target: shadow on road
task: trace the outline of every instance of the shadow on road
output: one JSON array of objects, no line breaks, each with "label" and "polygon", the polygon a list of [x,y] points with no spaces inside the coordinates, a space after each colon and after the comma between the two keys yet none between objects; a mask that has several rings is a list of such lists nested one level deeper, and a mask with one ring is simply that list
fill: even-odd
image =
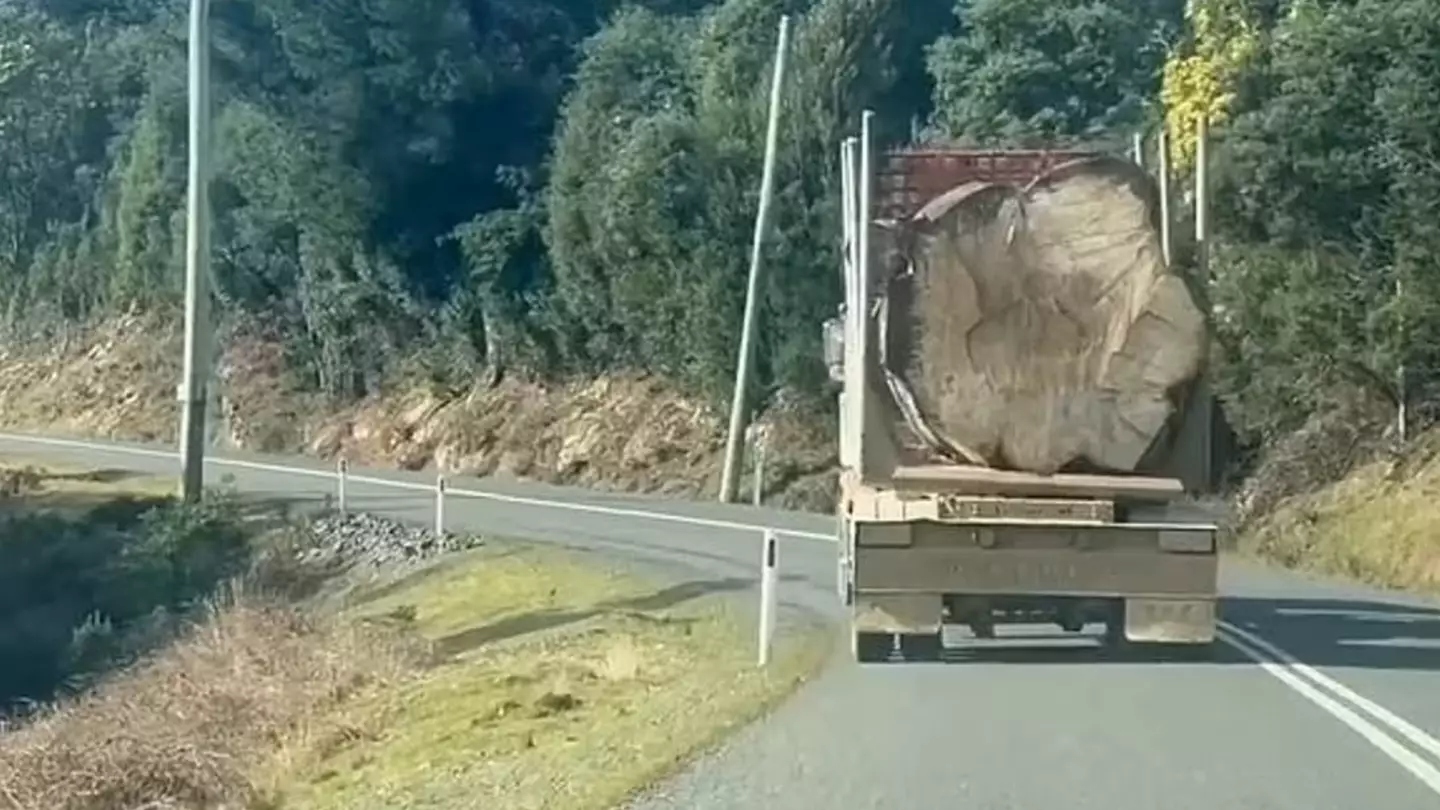
[{"label": "shadow on road", "polygon": [[1331,667],[1440,671],[1440,609],[1417,605],[1367,600],[1229,598],[1223,601],[1222,619],[1281,648],[1306,664]]},{"label": "shadow on road", "polygon": [[[485,625],[468,629],[439,639],[436,643],[436,651],[444,658],[469,651],[486,644],[574,624],[605,613],[626,612],[640,613],[664,610],[711,594],[743,590],[751,586],[750,580],[728,578],[724,579],[687,582],[669,587],[645,596],[599,602],[588,608],[576,610],[546,610],[530,612]],[[663,621],[684,621],[669,619],[656,619]]]},{"label": "shadow on road", "polygon": [[102,483],[115,483],[140,477],[147,477],[145,473],[129,470],[107,468],[74,473],[47,473],[45,477],[52,480],[72,481]]},{"label": "shadow on road", "polygon": [[[1221,599],[1221,620],[1279,648],[1304,664],[1320,667],[1345,667],[1365,669],[1440,671],[1440,609],[1399,603],[1359,600],[1234,597]],[[1145,645],[1102,646],[1097,639],[1065,635],[1057,633],[1008,638],[979,642],[967,638],[947,648],[942,658],[947,663],[1054,664],[1128,663],[1163,664],[1170,663],[1251,664],[1255,661],[1227,641],[1218,641],[1208,653],[1183,646]],[[1250,642],[1250,646],[1272,660],[1276,656]],[[1222,633],[1246,642],[1244,637],[1222,628]]]}]

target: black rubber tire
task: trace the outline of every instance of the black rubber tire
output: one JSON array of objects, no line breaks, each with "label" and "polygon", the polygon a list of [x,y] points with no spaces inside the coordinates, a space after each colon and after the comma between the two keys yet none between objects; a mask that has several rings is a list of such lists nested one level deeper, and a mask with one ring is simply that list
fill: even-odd
[{"label": "black rubber tire", "polygon": [[863,664],[888,662],[893,649],[893,637],[890,633],[856,632],[853,636],[853,653],[856,661]]},{"label": "black rubber tire", "polygon": [[919,634],[901,634],[899,640],[900,653],[906,662],[931,662],[941,660],[943,655],[943,644],[940,632]]}]

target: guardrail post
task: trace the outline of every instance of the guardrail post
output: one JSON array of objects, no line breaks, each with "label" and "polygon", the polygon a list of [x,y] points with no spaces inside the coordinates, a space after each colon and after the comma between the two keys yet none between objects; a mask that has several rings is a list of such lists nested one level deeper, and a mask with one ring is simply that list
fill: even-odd
[{"label": "guardrail post", "polygon": [[343,518],[347,516],[347,494],[348,460],[342,455],[337,462],[337,500],[338,514]]},{"label": "guardrail post", "polygon": [[776,533],[768,528],[763,534],[762,552],[761,601],[759,624],[758,666],[765,667],[769,661],[776,621],[777,598],[776,593],[778,566],[778,541]]},{"label": "guardrail post", "polygon": [[446,483],[444,475],[437,475],[435,491],[435,499],[434,532],[437,538],[443,538],[445,534],[445,505]]}]

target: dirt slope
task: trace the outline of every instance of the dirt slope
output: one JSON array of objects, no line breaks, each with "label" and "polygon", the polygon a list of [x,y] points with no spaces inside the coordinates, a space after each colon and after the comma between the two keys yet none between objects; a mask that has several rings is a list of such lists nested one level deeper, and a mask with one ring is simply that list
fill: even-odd
[{"label": "dirt slope", "polygon": [[[498,475],[557,483],[681,496],[712,495],[717,490],[724,437],[722,416],[655,379],[631,375],[549,385],[510,377],[492,388],[478,388],[457,398],[422,388],[403,388],[345,407],[334,407],[303,393],[285,371],[282,349],[277,342],[254,334],[228,337],[216,371],[223,400],[216,409],[216,444],[265,452],[303,452],[328,459],[343,451],[357,463],[418,469],[434,466],[457,474]],[[163,319],[132,314],[69,333],[63,339],[14,342],[0,347],[0,427],[67,435],[126,440],[172,441],[176,432],[175,384],[179,377],[181,330]],[[767,503],[826,512],[833,508],[835,485],[834,441],[827,424],[799,402],[782,398],[762,417],[772,437],[764,489]],[[741,487],[749,493],[748,474]]]},{"label": "dirt slope", "polygon": [[1360,465],[1337,483],[1283,498],[1266,513],[1256,518],[1241,539],[1241,549],[1288,567],[1328,575],[1337,575],[1381,587],[1440,593],[1440,430],[1432,430],[1402,450],[1381,453],[1371,462]]}]

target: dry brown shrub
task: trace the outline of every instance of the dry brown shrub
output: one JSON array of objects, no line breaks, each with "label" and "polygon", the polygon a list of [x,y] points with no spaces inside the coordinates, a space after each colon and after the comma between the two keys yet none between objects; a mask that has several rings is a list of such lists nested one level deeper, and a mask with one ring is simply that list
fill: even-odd
[{"label": "dry brown shrub", "polygon": [[1335,406],[1316,413],[1298,430],[1268,448],[1260,465],[1242,486],[1235,499],[1235,527],[1242,530],[1272,512],[1287,499],[1313,492],[1339,481],[1356,469],[1380,456],[1389,447],[1386,432],[1394,416],[1385,403],[1358,395],[1341,398]]},{"label": "dry brown shrub", "polygon": [[0,807],[16,810],[133,810],[159,808],[243,807],[263,800],[266,790],[253,780],[263,761],[291,736],[316,734],[328,711],[363,690],[403,676],[414,663],[413,652],[393,636],[304,614],[294,607],[278,604],[235,590],[213,602],[207,615],[163,653],[117,674],[83,696],[58,704],[0,737]]}]

